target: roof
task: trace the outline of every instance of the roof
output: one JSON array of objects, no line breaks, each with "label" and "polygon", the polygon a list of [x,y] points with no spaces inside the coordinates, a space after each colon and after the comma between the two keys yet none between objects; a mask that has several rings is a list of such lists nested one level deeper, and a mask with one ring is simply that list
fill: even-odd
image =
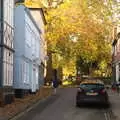
[{"label": "roof", "polygon": [[40,0],[33,0],[35,1],[31,0],[15,0],[15,4],[20,5],[20,4],[24,4],[26,7],[31,8],[42,8],[43,6],[43,5]]},{"label": "roof", "polygon": [[31,10],[36,11],[36,10],[40,11],[40,12],[42,16],[43,21],[45,25],[47,24],[46,20],[43,9],[41,8],[35,8],[27,7]]},{"label": "roof", "polygon": [[37,25],[37,24],[30,12],[29,9],[24,6],[25,8],[25,10],[29,16],[35,26],[39,32],[40,34],[41,32],[41,31]]},{"label": "roof", "polygon": [[24,2],[26,7],[31,8],[42,8],[44,6],[40,3],[42,2],[35,1],[35,2],[31,0],[32,1],[26,1]]},{"label": "roof", "polygon": [[41,2],[39,2],[39,0],[38,1],[26,0],[16,0],[15,2],[16,6],[19,5],[23,5],[30,9],[31,10],[39,10],[42,16],[42,18],[44,22],[45,26],[47,23],[45,17],[44,12],[42,8],[43,8],[43,4],[42,6]]},{"label": "roof", "polygon": [[85,80],[80,83],[82,84],[97,84],[95,83],[100,84],[104,84],[103,81],[99,80]]}]

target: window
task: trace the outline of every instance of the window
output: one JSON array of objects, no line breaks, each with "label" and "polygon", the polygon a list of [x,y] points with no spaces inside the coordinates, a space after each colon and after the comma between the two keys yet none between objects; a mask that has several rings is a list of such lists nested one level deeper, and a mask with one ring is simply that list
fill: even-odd
[{"label": "window", "polygon": [[12,0],[4,0],[4,19],[7,23],[13,27],[13,17],[14,5],[14,1]]},{"label": "window", "polygon": [[85,90],[89,90],[94,89],[95,90],[96,89],[100,89],[104,88],[104,85],[102,84],[97,84],[99,83],[94,84],[90,83],[92,84],[81,84],[80,87],[81,88]]},{"label": "window", "polygon": [[35,45],[35,40],[33,35],[32,37],[32,55],[35,55],[35,48],[36,50]]},{"label": "window", "polygon": [[26,24],[26,28],[25,26],[26,30],[26,33],[25,31],[26,35],[26,43],[30,48],[31,46],[31,41],[32,43],[31,37],[32,35],[31,34],[32,32],[27,23]]},{"label": "window", "polygon": [[29,63],[25,62],[24,62],[24,74],[23,72],[24,76],[24,83],[29,83]]}]

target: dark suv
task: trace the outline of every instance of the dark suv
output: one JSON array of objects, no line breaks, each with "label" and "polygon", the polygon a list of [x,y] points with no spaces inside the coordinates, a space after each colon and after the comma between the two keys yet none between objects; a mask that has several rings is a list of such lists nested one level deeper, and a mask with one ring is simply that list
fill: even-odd
[{"label": "dark suv", "polygon": [[103,82],[99,80],[83,80],[85,81],[81,82],[78,88],[76,98],[76,106],[79,106],[83,104],[84,103],[90,103],[103,104],[108,106],[109,104],[109,102],[108,95]]}]

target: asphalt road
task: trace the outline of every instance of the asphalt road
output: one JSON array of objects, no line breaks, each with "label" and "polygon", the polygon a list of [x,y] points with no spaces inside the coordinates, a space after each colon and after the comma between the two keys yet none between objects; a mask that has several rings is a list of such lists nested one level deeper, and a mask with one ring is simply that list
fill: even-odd
[{"label": "asphalt road", "polygon": [[48,99],[42,103],[41,102],[38,106],[34,108],[30,111],[17,120],[112,120],[109,113],[112,111],[109,109],[104,109],[103,107],[97,106],[84,106],[81,108],[77,108],[75,105],[76,88],[64,88],[59,90],[56,96],[53,96]]}]

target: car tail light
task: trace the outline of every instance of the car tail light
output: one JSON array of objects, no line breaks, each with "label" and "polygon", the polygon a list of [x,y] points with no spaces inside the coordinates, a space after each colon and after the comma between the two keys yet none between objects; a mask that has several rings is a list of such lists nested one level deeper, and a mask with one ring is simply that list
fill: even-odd
[{"label": "car tail light", "polygon": [[104,94],[106,91],[106,89],[103,89],[99,92],[102,94]]},{"label": "car tail light", "polygon": [[84,90],[80,88],[78,88],[78,92],[83,92]]},{"label": "car tail light", "polygon": [[82,89],[78,88],[78,92],[81,92],[81,90]]}]

